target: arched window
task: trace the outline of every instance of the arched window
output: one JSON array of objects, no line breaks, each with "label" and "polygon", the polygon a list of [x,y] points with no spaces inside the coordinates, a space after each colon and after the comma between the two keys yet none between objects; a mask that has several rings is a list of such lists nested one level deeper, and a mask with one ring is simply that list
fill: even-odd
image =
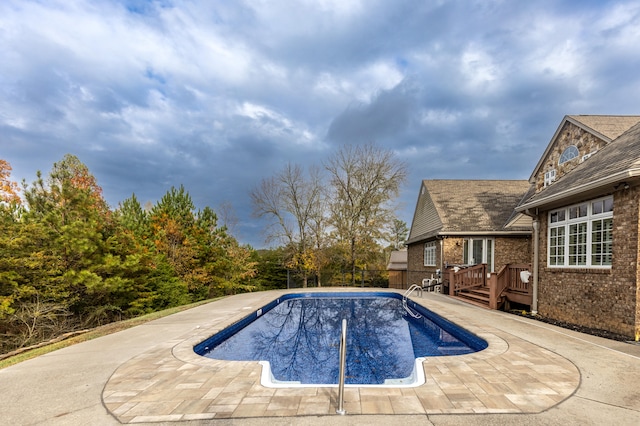
[{"label": "arched window", "polygon": [[576,146],[574,145],[570,145],[572,146],[567,147],[564,151],[560,157],[558,164],[560,165],[566,162],[578,157],[579,156],[579,152]]}]

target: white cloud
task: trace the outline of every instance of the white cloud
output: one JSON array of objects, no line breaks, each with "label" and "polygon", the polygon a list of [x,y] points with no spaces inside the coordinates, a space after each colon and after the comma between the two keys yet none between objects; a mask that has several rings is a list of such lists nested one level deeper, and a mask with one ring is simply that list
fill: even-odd
[{"label": "white cloud", "polygon": [[444,126],[444,127],[457,125],[456,124],[460,118],[460,113],[455,111],[448,110],[442,109],[428,109],[430,110],[423,111],[420,118],[420,122],[422,125],[435,126]]},{"label": "white cloud", "polygon": [[566,41],[552,45],[543,51],[538,52],[539,56],[536,58],[537,68],[538,72],[542,74],[549,73],[555,77],[566,78],[576,77],[583,68],[583,55],[578,45],[572,40],[566,40]]},{"label": "white cloud", "polygon": [[621,31],[618,35],[614,37],[614,41],[630,42],[637,39],[640,32],[640,28],[638,24],[640,20],[640,5],[636,2],[627,2],[629,3],[614,4],[612,8],[605,11],[594,24],[597,31],[606,32],[614,32]]},{"label": "white cloud", "polygon": [[351,0],[347,1],[341,0],[304,0],[303,3],[306,7],[317,8],[322,11],[330,13],[339,16],[349,18],[360,14],[366,6],[359,0]]},{"label": "white cloud", "polygon": [[[103,172],[105,193],[114,205],[141,186],[149,194],[163,194],[166,184],[185,184],[193,196],[214,205],[220,196],[250,210],[243,190],[287,161],[318,164],[331,148],[328,141],[332,128],[343,142],[364,139],[386,144],[409,162],[416,179],[427,177],[455,178],[495,176],[495,160],[521,156],[522,146],[545,145],[562,116],[568,113],[637,114],[640,91],[640,6],[635,1],[577,2],[543,0],[539,2],[442,2],[309,0],[300,1],[146,2],[141,10],[128,11],[121,0],[1,0],[0,9],[0,147],[19,180],[38,169],[47,170],[68,151]],[[449,163],[454,160],[466,166],[453,171]]]},{"label": "white cloud", "polygon": [[362,103],[369,103],[378,95],[380,91],[392,89],[400,83],[404,78],[404,74],[398,70],[396,66],[388,61],[378,61],[362,67],[349,73],[334,74],[326,72],[318,74],[313,84],[313,89],[319,96],[328,97],[336,96],[344,101],[341,105],[352,103],[355,101]]},{"label": "white cloud", "polygon": [[395,64],[387,61],[378,61],[366,67],[358,72],[355,78],[356,81],[362,81],[362,86],[364,91],[373,92],[377,90],[390,90],[401,82],[404,76],[402,72],[398,70]]},{"label": "white cloud", "polygon": [[471,43],[462,54],[460,59],[461,63],[461,69],[468,85],[475,90],[479,89],[486,90],[493,88],[495,82],[501,78],[501,71],[489,53],[475,43]]},{"label": "white cloud", "polygon": [[318,138],[302,123],[296,123],[289,118],[265,106],[247,102],[245,102],[236,109],[236,114],[251,120],[249,126],[253,129],[271,138],[277,138],[282,144],[288,144],[313,147],[319,142]]}]

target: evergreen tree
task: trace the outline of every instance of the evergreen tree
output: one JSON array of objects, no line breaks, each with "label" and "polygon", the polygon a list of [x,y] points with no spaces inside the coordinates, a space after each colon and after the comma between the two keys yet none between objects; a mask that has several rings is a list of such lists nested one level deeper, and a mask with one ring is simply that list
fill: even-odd
[{"label": "evergreen tree", "polygon": [[137,237],[143,239],[149,236],[149,217],[146,211],[142,207],[134,193],[131,197],[123,201],[116,212],[120,223],[124,229],[132,232]]},{"label": "evergreen tree", "polygon": [[10,165],[0,159],[0,337],[0,351],[6,351],[45,340],[75,329],[89,327],[214,296],[254,290],[256,286],[251,281],[255,273],[252,248],[241,245],[218,224],[215,212],[208,207],[196,212],[191,198],[184,188],[171,188],[156,205],[144,210],[134,194],[112,212],[103,198],[101,188],[87,167],[75,156],[68,155],[55,164],[46,179],[37,171],[37,179],[30,185],[24,185],[24,207],[20,203],[17,185],[9,180]]}]

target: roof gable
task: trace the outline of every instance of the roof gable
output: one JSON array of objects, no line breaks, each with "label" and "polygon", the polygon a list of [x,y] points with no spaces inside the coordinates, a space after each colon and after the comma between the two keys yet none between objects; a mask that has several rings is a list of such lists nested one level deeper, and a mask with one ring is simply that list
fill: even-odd
[{"label": "roof gable", "polygon": [[408,242],[419,241],[439,234],[444,235],[448,233],[471,233],[484,232],[488,234],[505,231],[504,226],[511,217],[516,207],[530,187],[529,182],[522,180],[424,180],[422,186]]},{"label": "roof gable", "polygon": [[640,122],[595,154],[589,160],[580,164],[571,171],[543,190],[525,200],[516,210],[523,211],[529,208],[545,206],[552,208],[567,203],[573,197],[597,196],[599,194],[611,193],[615,190],[615,186],[620,182],[640,179]]},{"label": "roof gable", "polygon": [[529,180],[531,183],[535,183],[537,177],[551,152],[556,145],[561,134],[567,123],[574,125],[586,132],[601,140],[603,146],[619,136],[633,126],[640,122],[640,116],[624,116],[602,115],[566,115],[561,122],[542,155],[533,171]]},{"label": "roof gable", "polygon": [[424,236],[432,234],[435,235],[442,228],[443,224],[440,215],[430,194],[426,187],[426,181],[422,181],[410,231],[408,241]]}]

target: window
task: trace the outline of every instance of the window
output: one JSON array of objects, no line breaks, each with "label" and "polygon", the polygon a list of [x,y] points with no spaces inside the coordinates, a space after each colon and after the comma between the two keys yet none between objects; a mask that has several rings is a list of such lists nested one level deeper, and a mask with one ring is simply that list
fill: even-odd
[{"label": "window", "polygon": [[424,266],[436,266],[436,242],[429,242],[425,244],[424,251]]},{"label": "window", "polygon": [[610,266],[612,261],[612,237],[613,233],[612,218],[593,221],[591,235],[592,235],[591,246],[591,264],[595,266]]},{"label": "window", "polygon": [[494,269],[493,261],[494,253],[493,247],[494,245],[494,239],[465,239],[463,245],[463,263],[469,265],[473,265],[482,263],[486,263],[489,271],[493,273]]},{"label": "window", "polygon": [[580,160],[580,162],[584,162],[585,161],[597,152],[597,150],[595,150],[591,152],[582,156]]},{"label": "window", "polygon": [[553,267],[599,267],[610,268],[612,263],[613,217],[613,197],[604,198],[567,207],[550,212],[549,217],[548,244],[548,266]]},{"label": "window", "polygon": [[562,227],[557,227],[553,228],[550,228],[549,245],[549,265],[554,266],[563,265],[564,261],[565,251],[564,252],[565,244],[565,229]]},{"label": "window", "polygon": [[579,152],[576,146],[572,145],[572,146],[567,147],[563,152],[560,157],[558,163],[560,165],[571,160],[576,158],[579,156]]},{"label": "window", "polygon": [[587,222],[582,222],[580,223],[569,225],[569,236],[568,240],[569,242],[569,265],[574,266],[587,266],[587,255],[586,251],[587,247]]},{"label": "window", "polygon": [[556,175],[556,170],[554,169],[547,171],[544,176],[544,185],[545,187],[550,185],[555,179]]}]

